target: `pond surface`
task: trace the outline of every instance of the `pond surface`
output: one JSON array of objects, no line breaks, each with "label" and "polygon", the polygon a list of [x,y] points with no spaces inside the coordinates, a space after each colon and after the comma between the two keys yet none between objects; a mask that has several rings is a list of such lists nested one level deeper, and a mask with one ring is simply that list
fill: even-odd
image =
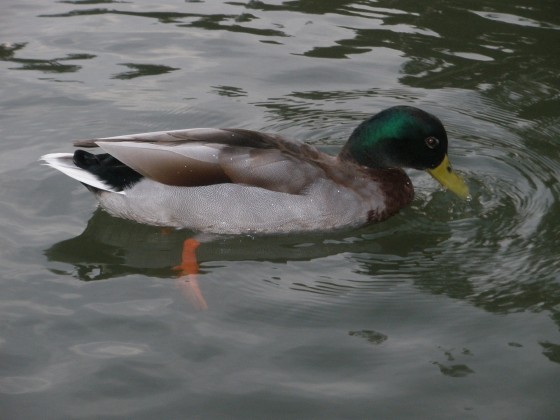
[{"label": "pond surface", "polygon": [[[0,412],[3,419],[303,418],[550,419],[560,414],[560,184],[560,12],[557,1],[459,1],[421,2],[401,0],[357,1],[103,1],[3,0],[0,22],[1,109],[0,206]],[[397,104],[415,105],[437,115],[445,123],[451,140],[450,159],[471,187],[472,201],[464,202],[439,188],[425,172],[409,171],[417,192],[413,204],[386,222],[357,229],[315,234],[216,238],[199,246],[198,294],[173,269],[180,261],[182,243],[192,232],[163,230],[113,218],[97,208],[93,196],[78,183],[36,162],[44,153],[70,151],[73,139],[193,127],[236,127],[282,133],[336,154],[358,122],[382,109]]]}]

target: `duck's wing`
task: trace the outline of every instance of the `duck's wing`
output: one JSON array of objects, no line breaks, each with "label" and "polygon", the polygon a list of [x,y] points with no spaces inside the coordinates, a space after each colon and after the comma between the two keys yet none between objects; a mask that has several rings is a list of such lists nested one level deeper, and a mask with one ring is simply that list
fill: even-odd
[{"label": "duck's wing", "polygon": [[312,161],[321,155],[315,148],[274,135],[239,129],[191,129],[185,130],[138,134],[75,142],[76,146],[89,147],[98,146],[111,155],[144,176],[164,184],[176,186],[201,186],[222,183],[235,183],[259,187],[275,191],[297,194],[301,193],[312,182],[324,174],[322,169]]},{"label": "duck's wing", "polygon": [[109,143],[130,142],[164,144],[171,145],[175,144],[196,142],[218,144],[226,144],[259,148],[265,148],[272,147],[271,145],[278,136],[249,130],[238,129],[196,128],[191,129],[164,131],[134,134],[74,141],[74,146],[79,147],[100,147],[99,142]]}]

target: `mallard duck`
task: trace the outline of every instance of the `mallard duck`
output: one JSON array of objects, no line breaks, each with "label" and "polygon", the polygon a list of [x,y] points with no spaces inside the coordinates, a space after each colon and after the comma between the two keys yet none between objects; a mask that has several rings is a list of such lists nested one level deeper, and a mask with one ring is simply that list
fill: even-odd
[{"label": "mallard duck", "polygon": [[380,112],[361,123],[352,133],[338,156],[331,156],[310,145],[287,139],[278,135],[241,129],[222,129],[202,128],[137,134],[77,141],[73,145],[84,148],[99,147],[106,153],[93,154],[80,149],[72,153],[52,153],[41,158],[47,164],[84,184],[94,194],[103,208],[113,215],[151,225],[187,228],[209,233],[264,233],[321,230],[354,226],[386,220],[412,201],[414,192],[410,179],[402,168],[425,169],[444,186],[462,198],[468,197],[468,188],[459,176],[452,170],[447,156],[448,142],[446,131],[438,118],[420,109],[408,106],[396,106]]}]

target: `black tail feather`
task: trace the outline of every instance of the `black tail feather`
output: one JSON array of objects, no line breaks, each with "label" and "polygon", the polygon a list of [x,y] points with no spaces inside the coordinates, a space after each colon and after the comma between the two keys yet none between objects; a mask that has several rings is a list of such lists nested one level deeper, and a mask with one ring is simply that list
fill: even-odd
[{"label": "black tail feather", "polygon": [[[143,176],[107,153],[103,154],[94,154],[81,150],[75,150],[73,157],[73,161],[76,166],[89,172],[95,175],[116,190],[121,191],[129,188],[143,178]],[[86,185],[87,188],[95,192],[98,188]]]}]

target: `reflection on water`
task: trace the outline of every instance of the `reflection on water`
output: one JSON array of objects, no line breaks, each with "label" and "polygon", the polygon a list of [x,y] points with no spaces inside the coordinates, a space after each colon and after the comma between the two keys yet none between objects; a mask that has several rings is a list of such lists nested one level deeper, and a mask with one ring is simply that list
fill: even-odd
[{"label": "reflection on water", "polygon": [[359,331],[349,331],[349,335],[363,338],[370,343],[377,345],[382,343],[387,340],[388,337],[384,334],[375,331],[369,330],[363,330]]},{"label": "reflection on water", "polygon": [[18,67],[14,67],[11,69],[26,70],[31,70],[40,71],[46,73],[70,73],[79,71],[82,66],[75,64],[66,64],[65,61],[76,61],[87,60],[95,58],[95,55],[89,54],[68,54],[64,57],[61,57],[49,59],[36,59],[30,58],[14,57],[17,51],[23,49],[27,43],[17,43],[15,44],[5,43],[0,45],[0,59],[18,64]]},{"label": "reflection on water", "polygon": [[128,67],[131,71],[119,73],[113,76],[113,78],[126,80],[127,79],[133,79],[137,77],[158,75],[168,73],[175,70],[179,70],[180,69],[167,66],[147,64],[124,63],[121,65]]},{"label": "reflection on water", "polygon": [[[205,418],[294,417],[309,418],[430,418],[455,417],[554,418],[559,409],[556,392],[560,353],[560,262],[557,249],[560,236],[560,162],[559,17],[557,1],[504,3],[444,1],[429,4],[405,0],[353,1],[200,1],[168,2],[89,0],[47,2],[7,0],[0,32],[0,66],[4,68],[0,115],[3,147],[0,183],[1,319],[0,413],[12,418],[73,418],[115,416],[131,418],[180,417],[195,411]],[[83,188],[38,166],[35,160],[44,153],[67,150],[73,138],[206,126],[227,126],[279,132],[336,153],[359,121],[383,108],[405,102],[437,114],[449,130],[451,159],[471,188],[473,200],[466,204],[439,190],[426,174],[410,171],[417,197],[411,206],[387,222],[349,231],[284,236],[207,238],[196,251],[200,265],[199,288],[210,310],[197,311],[187,303],[175,285],[182,244],[193,232],[164,230],[117,219],[97,210],[89,219],[94,200]]]}]

